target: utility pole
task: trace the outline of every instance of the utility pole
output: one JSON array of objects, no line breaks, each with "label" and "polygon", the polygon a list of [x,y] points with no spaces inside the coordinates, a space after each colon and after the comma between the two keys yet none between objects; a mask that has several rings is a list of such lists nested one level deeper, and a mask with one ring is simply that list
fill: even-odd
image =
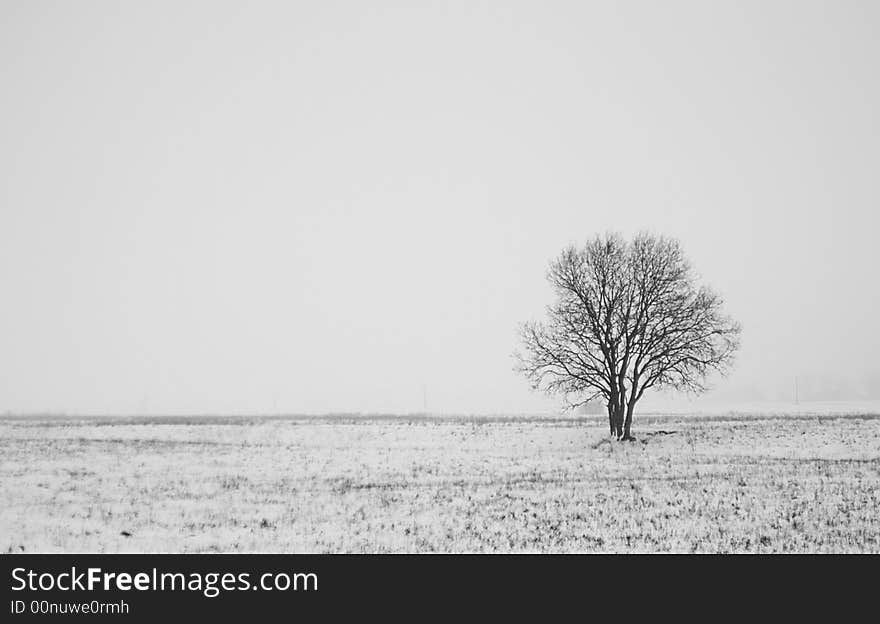
[{"label": "utility pole", "polygon": [[798,378],[799,377],[795,376],[795,401],[796,405],[799,405],[799,393]]}]

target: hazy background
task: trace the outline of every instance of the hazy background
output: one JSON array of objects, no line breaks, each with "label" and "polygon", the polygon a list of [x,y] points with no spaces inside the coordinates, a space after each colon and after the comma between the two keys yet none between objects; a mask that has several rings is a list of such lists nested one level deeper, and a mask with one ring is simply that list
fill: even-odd
[{"label": "hazy background", "polygon": [[564,246],[612,228],[629,235],[642,227],[680,237],[696,266],[745,327],[738,368],[706,400],[791,400],[797,375],[802,399],[880,398],[877,231],[880,190],[880,2],[456,2],[427,4],[363,2],[0,2],[0,410],[90,412],[422,411],[426,386],[428,410],[454,412],[525,412],[552,409],[557,403],[532,393],[512,369],[518,322],[540,316],[551,295],[543,277],[549,260]]}]

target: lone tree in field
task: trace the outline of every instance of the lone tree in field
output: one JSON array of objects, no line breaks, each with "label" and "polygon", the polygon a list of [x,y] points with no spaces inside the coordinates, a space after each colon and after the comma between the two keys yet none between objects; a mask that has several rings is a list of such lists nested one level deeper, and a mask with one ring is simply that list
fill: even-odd
[{"label": "lone tree in field", "polygon": [[664,387],[696,393],[705,392],[707,375],[714,370],[724,375],[729,369],[739,342],[740,326],[722,311],[722,298],[707,286],[699,285],[678,241],[668,237],[642,233],[629,242],[616,233],[596,237],[581,248],[568,247],[551,265],[547,276],[556,293],[556,302],[547,308],[548,321],[527,323],[522,326],[523,351],[517,353],[518,369],[531,381],[533,388],[563,395],[569,407],[573,408],[601,398],[607,406],[611,436],[630,441],[634,407],[647,389]]}]

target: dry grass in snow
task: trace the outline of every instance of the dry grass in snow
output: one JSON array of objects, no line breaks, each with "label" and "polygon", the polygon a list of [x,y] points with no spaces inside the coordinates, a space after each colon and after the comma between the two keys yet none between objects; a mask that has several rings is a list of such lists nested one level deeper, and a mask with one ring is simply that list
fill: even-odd
[{"label": "dry grass in snow", "polygon": [[601,420],[409,418],[221,419],[0,419],[0,550],[8,552],[486,552],[880,552],[880,416],[753,416],[658,417],[636,420],[637,443],[610,443]]}]

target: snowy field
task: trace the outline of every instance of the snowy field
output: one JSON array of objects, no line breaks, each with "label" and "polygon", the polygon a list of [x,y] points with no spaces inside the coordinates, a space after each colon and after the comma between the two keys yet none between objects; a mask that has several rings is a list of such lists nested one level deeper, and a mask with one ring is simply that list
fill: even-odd
[{"label": "snowy field", "polygon": [[18,552],[880,552],[880,412],[869,405],[859,409],[825,407],[761,413],[725,410],[699,415],[637,415],[634,443],[610,443],[602,418],[465,417],[187,418],[0,418],[0,551]]}]

